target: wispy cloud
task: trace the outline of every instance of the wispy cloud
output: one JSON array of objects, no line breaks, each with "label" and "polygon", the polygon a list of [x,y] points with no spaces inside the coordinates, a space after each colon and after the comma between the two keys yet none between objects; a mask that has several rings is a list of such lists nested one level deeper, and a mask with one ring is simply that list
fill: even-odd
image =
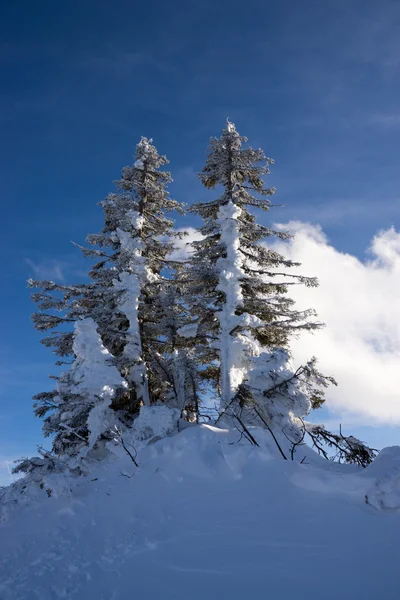
[{"label": "wispy cloud", "polygon": [[67,265],[65,262],[54,259],[44,259],[35,261],[29,258],[25,258],[25,263],[29,266],[30,270],[30,275],[38,279],[43,279],[54,280],[62,283],[65,279],[65,269]]},{"label": "wispy cloud", "polygon": [[77,279],[81,281],[87,279],[91,264],[87,261],[79,254],[75,255],[67,255],[62,258],[56,258],[42,257],[37,259],[27,258],[24,259],[25,264],[29,267],[29,275],[37,279],[43,279],[55,281],[61,283],[70,280],[72,281]]},{"label": "wispy cloud", "polygon": [[393,127],[400,127],[400,113],[398,112],[396,113],[388,113],[374,114],[370,116],[370,123],[388,128]]}]

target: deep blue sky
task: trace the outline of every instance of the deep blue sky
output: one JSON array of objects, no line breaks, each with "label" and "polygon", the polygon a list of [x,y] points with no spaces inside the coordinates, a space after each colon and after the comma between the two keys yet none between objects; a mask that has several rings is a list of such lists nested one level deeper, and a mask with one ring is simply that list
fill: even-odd
[{"label": "deep blue sky", "polygon": [[40,437],[40,422],[31,418],[31,395],[47,386],[46,375],[52,371],[53,357],[41,344],[29,321],[32,308],[25,282],[30,275],[77,279],[82,266],[78,251],[71,246],[70,239],[82,243],[86,234],[101,228],[101,212],[96,204],[110,192],[122,166],[130,162],[134,146],[141,135],[152,136],[160,151],[168,155],[176,182],[172,189],[177,199],[189,203],[205,195],[194,174],[202,165],[209,136],[217,134],[229,116],[254,146],[260,146],[276,160],[269,183],[279,188],[277,199],[288,206],[280,220],[298,219],[321,223],[336,248],[361,256],[375,230],[399,224],[400,46],[400,3],[396,1],[345,0],[213,1],[194,2],[171,0],[142,3],[122,0],[67,2],[3,1],[0,11],[0,59],[2,90],[0,99],[2,222],[2,270],[0,362],[0,456],[30,452]]}]

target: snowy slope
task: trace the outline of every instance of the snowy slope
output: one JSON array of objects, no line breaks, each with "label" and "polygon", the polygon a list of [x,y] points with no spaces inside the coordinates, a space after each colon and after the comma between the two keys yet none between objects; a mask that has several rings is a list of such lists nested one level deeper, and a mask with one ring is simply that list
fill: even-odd
[{"label": "snowy slope", "polygon": [[254,430],[261,448],[238,443],[239,433],[203,426],[196,426],[145,447],[138,455],[139,470],[126,455],[104,462],[92,471],[90,478],[77,480],[70,498],[50,498],[31,508],[22,511],[0,527],[1,600],[67,599],[98,600],[165,599],[184,600],[217,599],[242,600],[246,598],[278,600],[306,599],[397,600],[400,596],[400,511],[400,448],[386,449],[372,466],[365,470],[328,463],[306,448],[298,457],[299,461],[306,455],[305,462],[284,462],[277,454],[265,431]]}]

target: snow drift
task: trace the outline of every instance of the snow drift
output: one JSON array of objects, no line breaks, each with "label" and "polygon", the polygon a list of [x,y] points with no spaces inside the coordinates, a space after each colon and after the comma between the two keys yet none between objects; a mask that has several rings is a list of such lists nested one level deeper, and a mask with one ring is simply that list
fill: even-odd
[{"label": "snow drift", "polygon": [[59,598],[94,600],[129,600],[133,598],[185,600],[263,598],[280,600],[307,599],[315,595],[322,599],[397,599],[400,521],[400,448],[386,448],[371,466],[364,470],[352,465],[340,465],[326,461],[304,445],[296,454],[296,461],[283,461],[267,431],[253,427],[252,432],[261,446],[253,447],[236,432],[203,425],[189,427],[176,435],[155,441],[158,435],[171,430],[172,424],[150,431],[144,414],[136,436],[138,469],[121,447],[116,449],[117,454],[93,466],[89,476],[71,480],[69,496],[46,498],[22,509],[1,526],[0,558],[2,563],[0,593],[1,600],[54,600]]}]

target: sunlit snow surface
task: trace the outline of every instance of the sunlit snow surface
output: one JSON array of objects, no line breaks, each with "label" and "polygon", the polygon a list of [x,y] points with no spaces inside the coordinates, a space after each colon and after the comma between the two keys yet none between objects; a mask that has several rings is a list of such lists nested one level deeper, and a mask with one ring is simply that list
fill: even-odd
[{"label": "sunlit snow surface", "polygon": [[142,448],[138,455],[139,470],[125,454],[98,464],[88,478],[76,480],[70,498],[47,498],[30,509],[24,508],[0,528],[1,600],[68,599],[96,600],[167,599],[181,600],[246,599],[288,600],[317,598],[321,600],[397,600],[400,596],[400,448],[387,448],[373,465],[365,470],[328,463],[306,448],[299,449],[294,462],[281,459],[264,431],[253,429],[261,448],[250,447],[237,433],[204,426],[195,426]]}]

